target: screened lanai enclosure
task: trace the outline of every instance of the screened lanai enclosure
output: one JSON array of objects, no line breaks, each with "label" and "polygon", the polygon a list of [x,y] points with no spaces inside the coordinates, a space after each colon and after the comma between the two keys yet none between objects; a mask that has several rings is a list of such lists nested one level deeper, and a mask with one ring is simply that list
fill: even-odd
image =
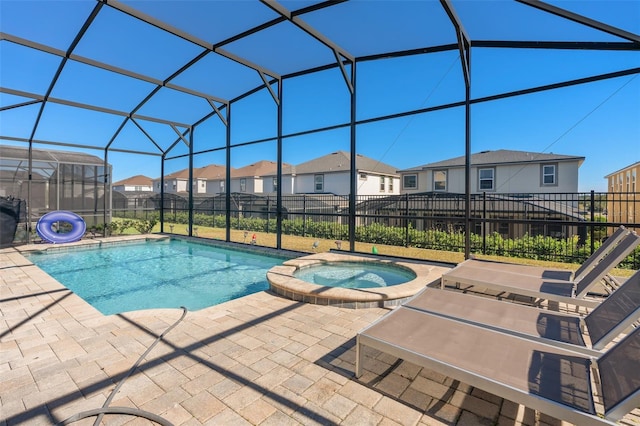
[{"label": "screened lanai enclosure", "polygon": [[[9,197],[30,202],[32,217],[38,217],[47,212],[54,210],[70,210],[79,213],[89,225],[105,222],[105,214],[109,214],[109,210],[104,207],[109,205],[110,187],[104,185],[105,176],[110,174],[109,166],[105,169],[104,161],[96,156],[68,151],[46,150],[31,150],[31,162],[29,162],[29,149],[10,146],[0,146],[0,196]],[[21,241],[27,237],[21,233],[17,239]],[[26,203],[24,206],[25,218],[20,221],[26,220]]]},{"label": "screened lanai enclosure", "polygon": [[[0,139],[2,146],[0,195],[24,202],[24,242],[30,242],[32,227],[42,214],[56,209],[74,210],[92,225],[111,221],[116,198],[120,215],[127,216],[125,205],[157,216],[160,232],[182,232],[196,236],[205,226],[222,230],[222,240],[246,241],[246,218],[265,220],[264,235],[257,243],[291,249],[282,236],[291,233],[344,242],[343,249],[355,250],[362,226],[398,224],[408,230],[416,220],[397,210],[391,220],[379,221],[359,196],[399,196],[407,186],[420,183],[401,179],[401,171],[446,158],[465,156],[464,193],[454,195],[460,211],[453,214],[466,256],[470,254],[472,233],[480,230],[472,213],[471,153],[487,150],[509,149],[587,157],[583,168],[615,156],[639,157],[640,125],[640,6],[634,1],[439,0],[411,1],[130,1],[126,0],[40,1],[0,1],[1,28]],[[111,183],[137,175],[148,176],[153,189],[139,204],[122,194],[111,197]],[[565,198],[580,217],[583,237],[593,220],[578,193]],[[334,216],[333,229],[311,233],[312,224]],[[345,154],[343,162],[324,164],[316,160],[335,153]],[[602,155],[585,152],[586,145],[599,147]],[[563,224],[554,223],[554,233],[565,236]]]}]

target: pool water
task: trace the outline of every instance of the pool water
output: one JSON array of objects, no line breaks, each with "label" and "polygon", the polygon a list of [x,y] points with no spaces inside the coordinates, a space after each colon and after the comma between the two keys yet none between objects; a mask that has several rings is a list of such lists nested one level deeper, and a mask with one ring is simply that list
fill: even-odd
[{"label": "pool water", "polygon": [[177,308],[184,306],[190,310],[198,310],[240,297],[268,289],[266,273],[271,267],[281,264],[287,258],[258,254],[175,239],[83,250],[57,251],[27,255],[32,262],[100,311],[106,315],[152,308]]},{"label": "pool water", "polygon": [[315,284],[324,286],[348,288],[370,288],[391,286],[404,283],[415,279],[416,275],[410,270],[391,265],[383,265],[370,262],[334,262],[300,269],[293,274],[295,278]]}]

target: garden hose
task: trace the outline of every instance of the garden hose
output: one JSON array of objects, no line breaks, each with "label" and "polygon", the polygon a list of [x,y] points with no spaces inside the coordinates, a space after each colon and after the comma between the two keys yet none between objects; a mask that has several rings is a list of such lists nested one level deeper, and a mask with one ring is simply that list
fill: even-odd
[{"label": "garden hose", "polygon": [[183,311],[181,316],[175,323],[170,326],[161,334],[157,338],[141,356],[113,390],[101,408],[84,411],[71,416],[57,424],[62,425],[66,425],[80,420],[89,417],[97,416],[93,426],[99,425],[102,419],[105,414],[122,414],[145,418],[164,426],[173,426],[172,423],[155,414],[137,408],[125,407],[109,407],[109,405],[127,378],[129,378],[152,349],[162,340],[164,336],[181,322],[188,312],[186,307],[180,307]]}]

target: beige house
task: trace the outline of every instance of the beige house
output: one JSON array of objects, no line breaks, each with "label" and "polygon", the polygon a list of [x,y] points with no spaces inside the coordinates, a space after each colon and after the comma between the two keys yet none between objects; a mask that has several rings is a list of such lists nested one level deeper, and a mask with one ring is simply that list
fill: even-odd
[{"label": "beige house", "polygon": [[[277,162],[265,160],[262,160],[255,163],[233,170],[231,174],[231,192],[255,194],[275,194],[277,191]],[[286,163],[282,163],[282,194],[293,194],[293,166]]]},{"label": "beige house", "polygon": [[153,179],[149,177],[142,175],[136,175],[123,180],[121,180],[112,184],[112,188],[114,191],[125,192],[149,192],[153,191]]},{"label": "beige house", "polygon": [[[224,185],[226,174],[226,168],[221,165],[212,164],[207,166],[193,169],[193,194],[217,194],[225,192]],[[174,194],[187,192],[189,179],[189,169],[184,169],[165,176],[164,183],[164,192]],[[153,179],[153,192],[160,193],[161,179]]]},{"label": "beige house", "polygon": [[[626,167],[605,176],[608,182],[607,209],[607,218],[609,222],[628,224],[640,224],[640,195],[638,192],[637,180],[640,173],[640,160]],[[638,231],[640,229],[636,227],[630,227]],[[609,232],[614,232],[612,228]]]}]

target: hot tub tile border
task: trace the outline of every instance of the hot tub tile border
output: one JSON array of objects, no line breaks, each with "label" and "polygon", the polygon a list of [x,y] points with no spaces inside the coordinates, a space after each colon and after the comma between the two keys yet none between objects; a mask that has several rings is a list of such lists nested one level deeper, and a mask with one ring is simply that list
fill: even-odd
[{"label": "hot tub tile border", "polygon": [[[272,268],[267,274],[267,279],[272,292],[288,299],[308,303],[354,309],[389,307],[397,306],[405,302],[425,286],[440,279],[443,272],[452,267],[426,262],[415,262],[392,259],[374,258],[348,254],[330,252],[316,254],[288,260],[279,265]],[[297,269],[324,262],[338,262],[341,261],[353,261],[387,263],[392,263],[411,270],[416,274],[416,278],[408,283],[364,292],[359,289],[352,289],[325,287],[303,281],[293,276]]]}]

